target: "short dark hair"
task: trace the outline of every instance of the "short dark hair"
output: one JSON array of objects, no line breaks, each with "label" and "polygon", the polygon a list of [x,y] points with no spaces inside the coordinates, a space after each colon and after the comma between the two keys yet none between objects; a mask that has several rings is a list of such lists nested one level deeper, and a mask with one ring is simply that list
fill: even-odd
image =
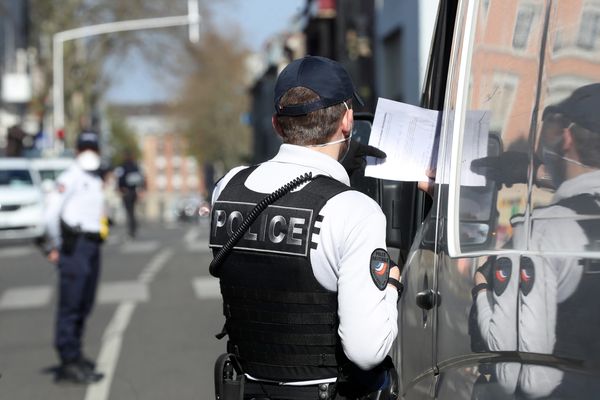
[{"label": "short dark hair", "polygon": [[[343,116],[346,110],[344,103],[340,103],[335,105],[317,110],[304,115],[296,116],[289,116],[275,115],[276,120],[282,132],[284,143],[300,145],[312,145],[325,143],[337,130],[341,122]],[[312,90],[305,87],[295,87],[286,91],[279,101],[279,105],[285,106],[304,103],[319,99],[319,95]],[[351,108],[351,99],[347,99],[346,104]]]}]

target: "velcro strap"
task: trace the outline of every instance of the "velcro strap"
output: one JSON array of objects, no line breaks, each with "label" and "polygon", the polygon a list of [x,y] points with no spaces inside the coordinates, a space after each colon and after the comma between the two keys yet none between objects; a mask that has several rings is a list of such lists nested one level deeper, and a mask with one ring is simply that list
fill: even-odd
[{"label": "velcro strap", "polygon": [[267,323],[321,325],[332,325],[336,323],[337,319],[337,315],[335,312],[325,313],[297,313],[277,312],[253,310],[246,309],[241,307],[229,306],[228,310],[232,319],[239,321],[251,321]]},{"label": "velcro strap", "polygon": [[248,363],[260,363],[269,365],[288,366],[297,366],[301,365],[308,366],[325,366],[332,367],[337,366],[337,361],[335,355],[326,353],[318,354],[291,354],[269,353],[244,349],[246,350],[240,352],[240,356]]},{"label": "velcro strap", "polygon": [[286,333],[263,331],[247,329],[231,324],[229,327],[229,334],[234,337],[241,338],[245,341],[273,344],[295,345],[310,346],[335,346],[337,341],[337,337],[335,333],[324,333],[320,334],[310,333]]},{"label": "velcro strap", "polygon": [[337,293],[313,292],[298,292],[276,291],[260,289],[243,288],[230,286],[225,286],[221,285],[221,294],[226,298],[237,298],[245,300],[253,300],[257,301],[297,304],[330,304],[337,300]]}]

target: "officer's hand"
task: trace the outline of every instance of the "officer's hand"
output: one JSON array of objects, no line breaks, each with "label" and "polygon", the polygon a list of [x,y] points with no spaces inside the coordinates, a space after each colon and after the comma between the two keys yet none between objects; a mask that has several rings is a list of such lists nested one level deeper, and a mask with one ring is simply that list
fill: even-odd
[{"label": "officer's hand", "polygon": [[59,251],[56,249],[51,249],[47,256],[48,261],[54,264],[58,263],[60,255],[59,256]]},{"label": "officer's hand", "polygon": [[341,164],[345,169],[350,177],[354,172],[362,170],[366,167],[366,156],[370,156],[382,159],[387,157],[386,153],[372,146],[363,144],[351,139],[348,152]]},{"label": "officer's hand", "polygon": [[[509,187],[516,183],[527,183],[528,179],[528,170],[530,163],[530,156],[526,153],[514,151],[507,151],[498,156],[485,157],[471,161],[471,170],[477,174],[485,176],[487,179],[495,181],[498,186],[505,185]],[[541,162],[534,156],[534,168],[537,169]]]}]

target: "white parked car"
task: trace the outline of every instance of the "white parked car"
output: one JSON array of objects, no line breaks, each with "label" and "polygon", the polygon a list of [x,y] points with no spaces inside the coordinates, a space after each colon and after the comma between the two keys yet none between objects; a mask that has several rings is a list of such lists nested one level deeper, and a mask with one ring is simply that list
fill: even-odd
[{"label": "white parked car", "polygon": [[54,190],[56,177],[74,163],[74,158],[60,157],[57,158],[37,158],[31,160],[31,165],[33,169],[37,171],[40,177],[42,189],[46,194]]},{"label": "white parked car", "polygon": [[0,239],[34,239],[42,236],[44,232],[43,210],[44,204],[44,198],[40,183],[39,173],[32,168],[30,160],[18,158],[0,158]]}]

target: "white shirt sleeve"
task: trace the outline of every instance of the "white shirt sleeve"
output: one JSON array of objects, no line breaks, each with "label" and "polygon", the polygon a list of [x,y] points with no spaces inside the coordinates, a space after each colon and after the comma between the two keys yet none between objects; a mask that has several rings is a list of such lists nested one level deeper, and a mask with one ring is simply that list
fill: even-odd
[{"label": "white shirt sleeve", "polygon": [[344,351],[348,359],[364,370],[371,369],[380,363],[388,353],[397,335],[397,290],[391,287],[381,290],[376,286],[370,274],[370,261],[373,251],[377,249],[386,249],[385,241],[386,223],[384,214],[376,203],[361,193],[350,191],[334,197],[323,208],[321,213],[324,217],[319,236],[321,251],[311,251],[311,258],[317,279],[327,287],[326,279],[322,275],[324,270],[323,263],[334,266],[332,273],[337,276],[339,333]]},{"label": "white shirt sleeve", "polygon": [[44,212],[44,220],[46,228],[46,232],[49,240],[50,246],[55,249],[60,247],[61,243],[60,220],[63,207],[66,200],[74,189],[74,185],[71,185],[70,170],[67,170],[58,177],[56,181],[56,187],[48,196],[46,206]]}]

